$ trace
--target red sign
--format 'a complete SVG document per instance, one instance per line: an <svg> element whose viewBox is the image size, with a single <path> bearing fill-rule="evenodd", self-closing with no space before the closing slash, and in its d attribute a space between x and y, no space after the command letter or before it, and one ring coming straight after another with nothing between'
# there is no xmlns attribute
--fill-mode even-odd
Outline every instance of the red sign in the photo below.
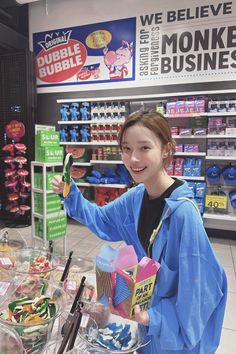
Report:
<svg viewBox="0 0 236 354"><path fill-rule="evenodd" d="M91 71L87 70L83 70L79 72L77 76L78 79L82 80L86 80L90 78L91 76Z"/></svg>
<svg viewBox="0 0 236 354"><path fill-rule="evenodd" d="M16 120L12 120L6 127L5 131L8 138L12 139L17 142L18 141L25 135L25 127L23 123Z"/></svg>
<svg viewBox="0 0 236 354"><path fill-rule="evenodd" d="M43 81L51 83L64 81L74 76L80 71L84 64L86 60L87 56L87 52L86 48L80 41L72 39L68 39L68 43L57 46L52 48L48 50L42 49L39 53L36 58L36 74L37 78Z"/></svg>

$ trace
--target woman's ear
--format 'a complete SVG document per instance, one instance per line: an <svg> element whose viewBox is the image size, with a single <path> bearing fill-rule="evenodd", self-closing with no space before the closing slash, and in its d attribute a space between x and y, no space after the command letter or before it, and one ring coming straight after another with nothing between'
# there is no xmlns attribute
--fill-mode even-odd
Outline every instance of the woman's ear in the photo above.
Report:
<svg viewBox="0 0 236 354"><path fill-rule="evenodd" d="M170 147L171 149L169 141L163 148L163 153L162 154L163 158L166 158L170 156Z"/></svg>

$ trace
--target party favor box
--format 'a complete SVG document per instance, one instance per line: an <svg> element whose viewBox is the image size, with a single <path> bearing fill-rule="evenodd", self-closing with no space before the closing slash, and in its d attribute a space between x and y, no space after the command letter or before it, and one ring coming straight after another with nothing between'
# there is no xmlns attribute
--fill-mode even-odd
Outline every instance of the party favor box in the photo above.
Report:
<svg viewBox="0 0 236 354"><path fill-rule="evenodd" d="M140 305L142 310L150 308L151 299L155 283L157 272L160 266L159 263L147 257L143 257L139 263L133 246L126 246L118 249L114 249L107 245L101 247L101 252L96 257L96 269L97 291L98 300L104 304L108 304L109 298L111 298L115 309L124 317L130 318L133 314L135 305Z"/></svg>

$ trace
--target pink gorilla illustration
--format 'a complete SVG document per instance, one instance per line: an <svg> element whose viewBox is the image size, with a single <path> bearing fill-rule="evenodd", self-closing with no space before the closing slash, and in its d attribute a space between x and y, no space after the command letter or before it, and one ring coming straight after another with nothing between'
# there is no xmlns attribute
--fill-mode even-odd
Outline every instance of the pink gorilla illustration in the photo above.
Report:
<svg viewBox="0 0 236 354"><path fill-rule="evenodd" d="M133 43L127 43L129 42L123 40L122 43L121 47L120 47L114 51L110 50L109 52L108 48L104 48L104 60L105 64L109 70L109 73L110 79L121 79L128 75L128 69L125 64L128 64L132 56L133 48Z"/></svg>

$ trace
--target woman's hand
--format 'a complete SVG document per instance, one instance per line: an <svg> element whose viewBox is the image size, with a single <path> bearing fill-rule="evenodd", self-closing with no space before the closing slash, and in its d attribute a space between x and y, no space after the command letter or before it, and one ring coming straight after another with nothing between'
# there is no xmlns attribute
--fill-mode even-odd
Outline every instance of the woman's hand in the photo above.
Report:
<svg viewBox="0 0 236 354"><path fill-rule="evenodd" d="M131 320L135 321L145 326L149 326L149 316L147 311L146 310L142 311L139 305L135 305L134 308L134 314L131 318ZM110 298L109 300L109 305L111 313L112 313L119 316L123 317L114 307ZM124 318L126 318L125 316Z"/></svg>
<svg viewBox="0 0 236 354"><path fill-rule="evenodd" d="M63 176L57 175L59 176L55 176L52 180L52 188L53 192L57 193L58 194L62 194L64 189L64 186L65 182L63 182L62 177Z"/></svg>
<svg viewBox="0 0 236 354"><path fill-rule="evenodd" d="M142 311L139 305L135 305L134 310L134 314L131 319L145 326L149 326L149 316L147 311L145 310Z"/></svg>

